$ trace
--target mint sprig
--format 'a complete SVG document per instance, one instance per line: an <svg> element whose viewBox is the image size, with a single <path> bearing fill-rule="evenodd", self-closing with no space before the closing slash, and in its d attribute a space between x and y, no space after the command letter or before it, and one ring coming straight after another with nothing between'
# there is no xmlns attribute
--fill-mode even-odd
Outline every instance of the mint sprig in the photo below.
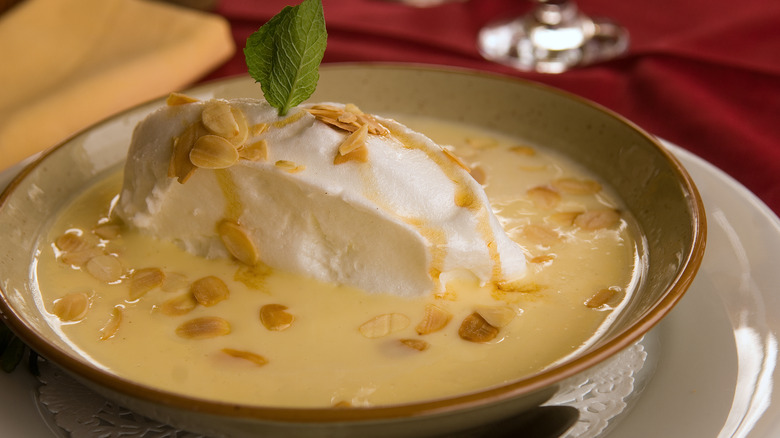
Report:
<svg viewBox="0 0 780 438"><path fill-rule="evenodd" d="M318 69L326 48L327 34L321 0L305 0L297 6L287 6L248 38L244 52L250 76L260 83L266 100L279 111L280 116L285 115L289 109L308 99L315 90L319 77Z"/></svg>

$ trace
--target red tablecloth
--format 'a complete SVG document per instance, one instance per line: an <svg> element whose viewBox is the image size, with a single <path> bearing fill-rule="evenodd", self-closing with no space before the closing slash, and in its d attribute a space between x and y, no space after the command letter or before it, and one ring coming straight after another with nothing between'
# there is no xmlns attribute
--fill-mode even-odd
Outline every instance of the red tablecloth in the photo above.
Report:
<svg viewBox="0 0 780 438"><path fill-rule="evenodd" d="M563 89L601 104L628 118L650 132L686 148L727 172L756 194L776 213L780 213L780 2L773 0L656 0L648 2L612 0L578 0L579 9L592 16L607 16L626 26L631 36L630 52L621 59L556 75L519 72L482 60L475 45L478 29L492 20L528 10L532 2L519 0L473 0L420 9L384 0L323 0L329 36L324 62L366 61L417 62L465 67L521 77ZM296 0L221 0L216 11L230 20L238 48L243 48L247 37L285 5L300 3ZM247 73L241 50L234 58L205 79Z"/></svg>

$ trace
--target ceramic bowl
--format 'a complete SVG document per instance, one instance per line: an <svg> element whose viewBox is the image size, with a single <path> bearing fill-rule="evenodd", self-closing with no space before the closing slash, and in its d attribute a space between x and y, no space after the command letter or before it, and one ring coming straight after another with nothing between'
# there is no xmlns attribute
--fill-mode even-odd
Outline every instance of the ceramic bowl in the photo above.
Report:
<svg viewBox="0 0 780 438"><path fill-rule="evenodd" d="M642 253L648 269L627 307L604 334L585 352L541 373L496 387L450 398L383 407L344 409L301 409L247 406L203 401L138 385L97 368L60 338L41 313L32 276L31 264L38 237L56 213L72 196L124 161L134 125L164 101L155 101L110 118L55 147L21 172L0 198L0 309L8 325L36 351L103 395L142 414L182 428L216 436L424 436L449 433L515 416L545 401L561 381L584 372L637 341L672 309L691 283L702 260L706 228L702 202L691 179L678 161L651 136L626 120L586 100L538 84L476 72L429 67L354 64L323 66L317 92L309 101L351 101L370 113L421 115L457 122L465 122L526 139L530 142L556 149L587 167L615 189L638 222L643 234ZM243 77L217 81L186 92L201 98L260 96L259 85Z"/></svg>

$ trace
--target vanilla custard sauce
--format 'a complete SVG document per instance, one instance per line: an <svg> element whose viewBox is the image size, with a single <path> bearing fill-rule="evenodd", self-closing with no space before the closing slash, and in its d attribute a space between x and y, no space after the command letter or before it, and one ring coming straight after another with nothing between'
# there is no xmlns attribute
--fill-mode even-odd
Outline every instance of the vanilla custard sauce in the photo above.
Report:
<svg viewBox="0 0 780 438"><path fill-rule="evenodd" d="M442 145L450 145L484 186L492 206L509 236L525 248L529 267L527 277L517 289L501 290L492 285L480 286L466 274L451 279L445 293L412 299L380 294L320 282L264 267L250 268L228 259L209 260L188 254L172 243L158 241L116 224L109 213L123 182L120 169L81 194L57 218L41 242L35 273L43 303L52 323L75 349L101 367L147 385L198 397L240 404L297 407L362 406L393 404L458 395L515 380L542 370L586 347L621 309L641 271L631 219L615 196L582 168L557 155L510 138L466 126L420 118L400 120ZM164 310L172 300L189 298L191 282L209 276L220 278L228 287L229 297L210 306L200 305L176 316ZM499 308L500 321L493 326L495 337L482 343L463 339L461 326L469 315ZM181 335L181 325L199 317L218 317L229 324L229 332L203 339ZM138 297L130 297L131 274L147 267L162 270L166 280ZM282 330L271 330L260 320L260 309L267 305L281 305L293 321ZM418 324L425 319L426 305L434 305L451 316L445 326L431 333L418 334ZM95 270L115 268L94 262L88 270L88 258L110 254L122 271L115 280L95 275ZM74 294L86 297L88 307L74 315L63 298ZM65 233L81 237L77 251L56 243ZM366 324L383 315L395 315L394 323L371 330ZM183 214L181 221L194 220Z"/></svg>

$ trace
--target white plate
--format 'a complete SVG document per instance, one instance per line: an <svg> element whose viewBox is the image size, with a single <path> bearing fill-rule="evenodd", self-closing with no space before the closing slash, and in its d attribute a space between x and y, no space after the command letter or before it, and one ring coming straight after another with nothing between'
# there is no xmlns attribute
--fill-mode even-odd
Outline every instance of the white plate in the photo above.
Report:
<svg viewBox="0 0 780 438"><path fill-rule="evenodd" d="M703 160L673 145L666 143L681 160L700 189L707 211L709 233L706 254L698 276L682 301L655 330L660 340L659 361L656 374L633 409L609 434L609 438L657 438L728 437L777 438L780 434L780 388L773 386L780 373L777 367L777 338L780 326L780 220L748 190L721 171ZM23 368L10 375L0 373L0 435L30 438L50 438L55 436L43 419L36 397L36 381ZM0 188L4 187L22 167L17 166L0 173Z"/></svg>

